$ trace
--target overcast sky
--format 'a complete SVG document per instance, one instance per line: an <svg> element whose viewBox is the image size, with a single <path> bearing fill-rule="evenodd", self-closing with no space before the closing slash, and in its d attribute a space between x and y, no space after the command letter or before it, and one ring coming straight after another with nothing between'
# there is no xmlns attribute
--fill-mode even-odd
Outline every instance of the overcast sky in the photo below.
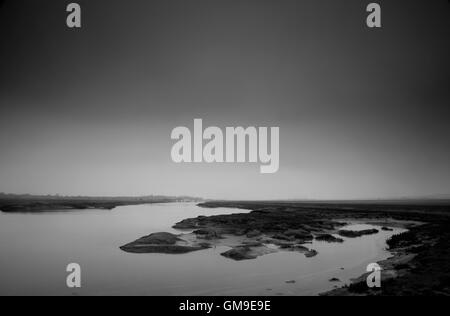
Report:
<svg viewBox="0 0 450 316"><path fill-rule="evenodd" d="M106 195L180 194L229 199L335 198L378 198L450 193L450 88L450 5L447 0L381 1L383 29L367 29L365 6L372 1L296 0L114 0L78 1L82 7L82 30L70 30L65 26L67 1L55 0L5 0L0 11L0 191L14 193ZM277 174L261 175L256 164L174 164L169 153L174 142L169 138L173 128L185 125L192 128L194 118L203 118L205 126L280 126L280 170Z"/></svg>

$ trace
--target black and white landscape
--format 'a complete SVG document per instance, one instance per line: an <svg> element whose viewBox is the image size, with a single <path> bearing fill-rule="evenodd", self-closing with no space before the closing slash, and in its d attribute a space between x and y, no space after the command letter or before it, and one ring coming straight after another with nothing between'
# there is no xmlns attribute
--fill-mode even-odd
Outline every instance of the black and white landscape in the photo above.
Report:
<svg viewBox="0 0 450 316"><path fill-rule="evenodd" d="M4 0L0 2L0 190L0 260L0 295L298 296L303 295L450 295L450 228L450 88L450 8L447 0L380 1L238 0L114 0L42 1ZM68 287L66 267L74 262L82 268L81 286ZM381 287L368 287L368 267L376 263L381 269Z"/></svg>

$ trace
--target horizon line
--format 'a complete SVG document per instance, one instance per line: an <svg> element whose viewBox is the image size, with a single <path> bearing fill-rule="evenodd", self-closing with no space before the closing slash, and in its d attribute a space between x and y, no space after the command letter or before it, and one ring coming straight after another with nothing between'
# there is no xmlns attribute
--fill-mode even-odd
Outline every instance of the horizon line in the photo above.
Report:
<svg viewBox="0 0 450 316"><path fill-rule="evenodd" d="M55 193L56 194L43 194L21 193L10 193L0 192L0 196L18 196L37 197L70 198L140 198L157 197L168 198L187 198L206 201L221 201L228 202L226 201L241 202L349 202L381 201L394 201L417 200L450 200L450 194L433 194L420 196L386 197L347 198L285 198L263 199L244 199L240 198L236 199L216 198L209 198L187 195L172 195L158 194L136 195L67 195Z"/></svg>

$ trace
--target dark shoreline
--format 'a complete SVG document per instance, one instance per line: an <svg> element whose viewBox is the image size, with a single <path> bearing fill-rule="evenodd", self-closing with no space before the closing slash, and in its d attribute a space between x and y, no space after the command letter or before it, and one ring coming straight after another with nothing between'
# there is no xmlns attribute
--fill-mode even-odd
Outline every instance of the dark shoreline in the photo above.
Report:
<svg viewBox="0 0 450 316"><path fill-rule="evenodd" d="M450 295L450 269L447 264L450 260L450 206L445 203L428 204L424 203L381 203L355 202L339 204L335 202L312 203L298 202L247 202L218 201L197 204L205 208L233 208L250 210L250 213L209 216L202 216L186 219L174 225L174 229L194 231L186 234L175 235L164 233L151 234L121 247L122 251L138 253L183 253L205 249L219 245L227 245L232 249L220 255L233 260L251 260L275 251L266 247L266 243L277 245L279 251L293 251L302 253L307 257L318 255L314 249L305 248L311 240L315 239L330 242L343 242L331 234L338 234L345 222L358 221L380 225L380 230L390 230L389 226L399 225L408 229L407 233L396 235L387 241L389 251L393 253L393 257L379 263L382 268L382 289L369 289L366 284L366 274L358 277L349 285L321 294L329 296L372 295L398 296L403 295ZM346 237L357 238L362 234L377 234L377 229L360 232L344 231Z"/></svg>
<svg viewBox="0 0 450 316"><path fill-rule="evenodd" d="M281 212L288 211L307 215L315 219L319 218L331 220L362 219L383 222L387 220L412 221L425 223L421 225L411 225L408 232L397 236L388 241L389 250L394 253L393 257L379 263L383 269L381 289L369 289L366 284L366 274L356 278L352 284L323 294L321 295L384 295L388 296L409 295L450 295L450 268L447 264L450 260L450 205L446 202L430 203L399 202L393 203L374 202L346 202L348 203L327 202L323 203L317 202L312 203L296 202L212 202L200 203L199 206L208 208L225 207L247 209L257 213L264 212Z"/></svg>
<svg viewBox="0 0 450 316"><path fill-rule="evenodd" d="M133 197L71 197L49 196L23 196L5 195L0 197L0 211L6 213L33 213L56 212L83 210L111 210L120 206L125 206L149 204L162 203L185 202L196 202L201 201L201 199L186 197L171 197L155 196Z"/></svg>

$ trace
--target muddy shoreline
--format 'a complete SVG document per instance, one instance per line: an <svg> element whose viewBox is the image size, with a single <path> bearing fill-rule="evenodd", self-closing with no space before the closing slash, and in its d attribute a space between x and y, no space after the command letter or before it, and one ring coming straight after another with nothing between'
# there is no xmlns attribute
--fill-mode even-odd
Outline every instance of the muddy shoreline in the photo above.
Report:
<svg viewBox="0 0 450 316"><path fill-rule="evenodd" d="M422 225L414 225L405 227L410 231L388 242L388 250L394 253L393 257L381 262L382 271L382 288L373 290L368 288L366 284L366 275L359 276L348 286L324 294L327 295L384 295L388 296L405 295L450 295L450 268L448 264L450 257L450 205L447 201L437 202L424 201L419 203L398 202L394 203L371 202L363 203L359 202L341 203L306 203L284 202L273 203L269 202L226 202L204 203L203 207L236 207L257 210L264 208L276 210L291 209L300 212L313 213L322 218L341 220L355 218L382 224L391 221L409 221L425 223Z"/></svg>
<svg viewBox="0 0 450 316"><path fill-rule="evenodd" d="M446 263L450 258L449 250L450 234L450 212L447 204L426 205L422 204L342 203L258 202L206 202L198 205L205 208L237 208L250 210L250 213L208 216L186 219L172 226L178 230L188 232L175 235L164 233L151 234L121 247L123 251L138 253L168 253L173 254L191 252L218 246L227 246L232 249L220 255L232 260L251 260L267 254L279 251L291 251L298 252L308 257L316 256L317 252L307 246L313 239L334 243L341 243L340 235L349 238L358 238L362 235L379 233L376 229L361 232L341 231L345 223L356 221L375 224L385 231L397 225L407 228L409 232L393 237L388 241L389 251L393 253L393 257L379 263L383 269L381 289L374 290L367 288L365 275L358 277L350 284L322 295L406 295L417 294L450 295L450 273Z"/></svg>

